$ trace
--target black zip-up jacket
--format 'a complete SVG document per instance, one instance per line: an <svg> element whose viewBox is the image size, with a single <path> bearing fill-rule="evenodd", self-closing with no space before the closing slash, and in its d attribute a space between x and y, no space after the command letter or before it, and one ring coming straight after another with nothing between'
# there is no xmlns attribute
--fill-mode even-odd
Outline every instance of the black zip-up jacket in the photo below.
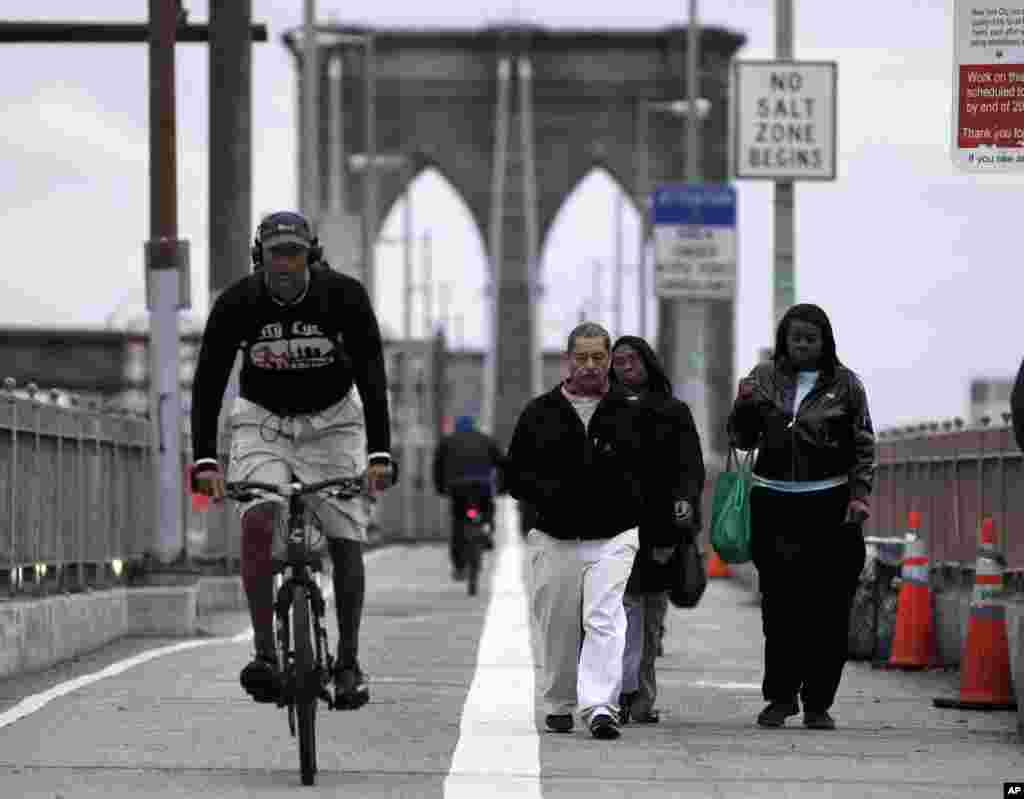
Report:
<svg viewBox="0 0 1024 799"><path fill-rule="evenodd" d="M561 540L596 540L609 538L639 525L645 513L655 506L665 511L667 504L658 485L666 481L663 466L653 451L654 415L651 408L643 399L632 399L614 383L599 403L586 430L576 410L562 393L561 385L531 401L521 413L508 449L505 474L508 493L531 504L536 513L535 527Z"/></svg>
<svg viewBox="0 0 1024 799"><path fill-rule="evenodd" d="M647 393L645 398L655 411L655 442L665 466L669 501L646 515L641 527L642 542L626 587L627 593L636 594L669 590L673 576L672 571L679 563L674 559L664 564L656 562L652 557L653 541L666 541L670 544L678 544L683 537L696 535L702 527L701 501L706 474L699 437L689 406L683 401L673 397ZM684 499L690 502L693 512L691 523L683 527L678 526L672 517L672 501Z"/></svg>
<svg viewBox="0 0 1024 799"><path fill-rule="evenodd" d="M866 501L872 491L875 454L875 439L865 390L859 378L847 368L838 365L833 373L823 371L795 414L791 413L796 390L796 374L767 361L755 367L748 376L756 382L753 396L735 401L728 424L734 446L746 450L759 448L753 472L764 478L793 481L812 481L848 474L852 498Z"/></svg>

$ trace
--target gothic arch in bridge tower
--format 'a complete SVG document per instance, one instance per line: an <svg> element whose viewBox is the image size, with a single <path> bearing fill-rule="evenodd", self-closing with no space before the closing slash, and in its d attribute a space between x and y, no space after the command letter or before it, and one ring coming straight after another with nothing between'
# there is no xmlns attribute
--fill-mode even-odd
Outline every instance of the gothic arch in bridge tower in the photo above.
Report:
<svg viewBox="0 0 1024 799"><path fill-rule="evenodd" d="M367 97L375 96L375 150L382 155L410 154L437 167L465 200L487 246L495 287L494 372L488 390L493 410L493 432L506 445L518 415L536 389L539 364L535 319L537 266L541 245L564 199L596 163L606 168L628 191L638 206L652 184L682 178L685 159L682 120L656 110L683 96L686 28L651 30L555 30L515 25L478 29L368 29L341 25L331 31L347 35L347 44L326 36L320 52L321 87L329 89L327 61L341 57L342 159L330 159L330 96L324 92L318 128L321 163L345 163L346 211L357 215L361 210L365 175L347 169L349 155L366 152ZM703 126L701 165L705 181L726 180L729 63L746 38L726 29L707 27L701 30L700 94L712 102ZM379 221L410 179L401 169L382 171L375 215ZM362 42L372 33L375 56L369 73ZM326 196L329 177L324 169L320 190ZM284 37L295 53L293 34ZM366 93L372 75L375 92Z"/></svg>

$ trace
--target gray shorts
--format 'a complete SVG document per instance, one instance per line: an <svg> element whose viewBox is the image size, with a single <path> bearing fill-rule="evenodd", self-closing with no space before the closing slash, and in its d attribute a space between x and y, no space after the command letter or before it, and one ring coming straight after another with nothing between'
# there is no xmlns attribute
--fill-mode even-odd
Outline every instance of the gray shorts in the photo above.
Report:
<svg viewBox="0 0 1024 799"><path fill-rule="evenodd" d="M336 404L316 414L283 418L246 399L236 399L230 415L231 447L227 479L231 481L248 480L272 483L282 483L292 479L307 483L339 477L354 477L363 474L367 464L365 421L362 402L354 386L347 396ZM317 512L325 536L366 542L372 500L364 496L348 500L328 499L312 496L304 501ZM284 507L284 499L268 497L237 505L240 516L256 505L272 501Z"/></svg>

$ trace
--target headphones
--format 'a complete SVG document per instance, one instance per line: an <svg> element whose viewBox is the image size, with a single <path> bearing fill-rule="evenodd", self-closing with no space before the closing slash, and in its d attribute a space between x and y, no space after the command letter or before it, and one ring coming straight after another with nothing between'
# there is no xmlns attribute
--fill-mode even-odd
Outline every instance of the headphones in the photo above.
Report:
<svg viewBox="0 0 1024 799"><path fill-rule="evenodd" d="M286 211L282 211L269 214L263 218L258 227L251 251L251 257L255 270L260 270L263 265L263 238L279 228L289 228L308 240L307 265L313 265L323 259L323 249L317 236L312 233L311 226L304 216L296 212Z"/></svg>

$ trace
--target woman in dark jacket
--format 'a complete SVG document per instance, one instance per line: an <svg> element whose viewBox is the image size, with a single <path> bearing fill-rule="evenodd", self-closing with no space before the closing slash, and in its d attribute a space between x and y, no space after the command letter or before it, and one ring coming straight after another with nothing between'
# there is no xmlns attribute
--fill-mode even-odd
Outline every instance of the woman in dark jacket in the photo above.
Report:
<svg viewBox="0 0 1024 799"><path fill-rule="evenodd" d="M640 545L626 589L627 635L623 666L623 687L620 701L622 722L657 723L660 717L654 708L657 692L655 665L668 604L667 593L671 577L668 562L675 547L654 547L653 527L672 527L668 540L678 540L681 535L695 535L700 525L700 500L705 477L700 441L689 406L672 396L671 383L651 347L642 337L622 336L612 348L612 379L654 410L658 421L655 441L663 466L665 504L655 503L640 526Z"/></svg>
<svg viewBox="0 0 1024 799"><path fill-rule="evenodd" d="M868 515L874 464L874 437L865 390L859 378L839 361L831 325L824 311L814 304L792 306L777 327L774 360L758 365L742 382L728 423L733 443L741 449L758 449L750 498L752 556L759 575L765 643L764 699L769 703L757 718L761 727L782 727L786 718L799 713L798 697L802 701L805 727L832 730L836 725L828 711L834 701L847 655L851 604L866 555L861 526Z"/></svg>

